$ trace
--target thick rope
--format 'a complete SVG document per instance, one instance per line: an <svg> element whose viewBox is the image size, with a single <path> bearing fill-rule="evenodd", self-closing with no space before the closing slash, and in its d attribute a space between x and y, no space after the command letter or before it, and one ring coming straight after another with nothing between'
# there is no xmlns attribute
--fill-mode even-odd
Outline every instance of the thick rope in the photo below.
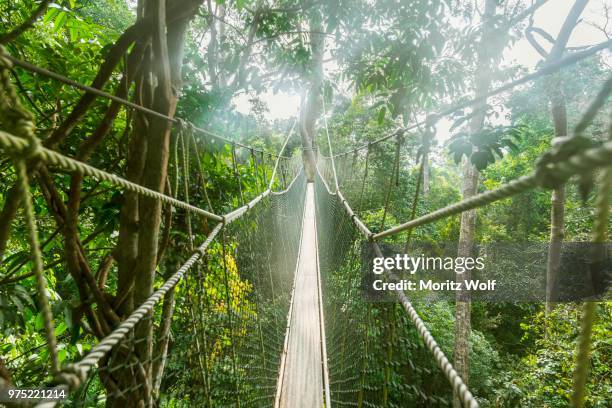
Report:
<svg viewBox="0 0 612 408"><path fill-rule="evenodd" d="M48 289L43 266L42 255L36 223L35 215L29 183L26 160L39 156L41 145L35 134L35 127L32 114L24 108L11 82L9 72L12 64L6 57L4 48L0 45L0 117L8 128L18 134L27 147L19 156L15 155L14 165L18 181L18 193L21 197L28 234L28 238L33 266L33 272L36 278L37 290L39 305L42 313L46 340L49 353L52 373L57 373L59 369L59 363L57 351L57 342L51 309L48 294Z"/></svg>
<svg viewBox="0 0 612 408"><path fill-rule="evenodd" d="M124 188L132 192L158 200L192 212L216 221L223 221L223 217L173 198L169 196L134 183L121 177L104 171L63 155L57 152L42 146L36 150L36 156L43 160L48 164L57 166L69 172L76 172L102 180L107 181L118 187ZM0 131L0 147L16 155L21 155L26 154L32 148L30 143L7 132Z"/></svg>
<svg viewBox="0 0 612 408"><path fill-rule="evenodd" d="M50 358L51 368L53 375L59 371L59 362L57 352L57 341L55 335L55 331L51 309L49 302L47 283L44 274L42 257L35 220L35 215L30 192L25 160L24 159L15 161L20 193L22 196L24 213L28 232L28 237L33 265L33 269L36 279L38 299L43 318L46 340Z"/></svg>
<svg viewBox="0 0 612 408"><path fill-rule="evenodd" d="M576 360L573 377L573 390L571 398L572 407L581 408L584 406L586 391L586 385L590 363L591 341L593 325L595 321L597 312L597 303L590 301L584 303L581 319L581 323L576 352ZM592 262L600 262L602 257L600 246L607 241L608 220L610 208L610 192L612 188L612 167L608 167L602 174L600 191L598 192L595 205L596 211L593 228L593 240L596 253ZM612 138L612 123L609 130L610 138Z"/></svg>
<svg viewBox="0 0 612 408"><path fill-rule="evenodd" d="M125 99L93 87L82 84L57 73L24 61L5 53L5 58L13 64L29 71L46 76L88 93L111 100L118 103L132 108L138 111L167 121L174 124L178 124L181 119L168 116ZM194 130L198 133L208 136L221 141L227 144L235 144L238 146L263 152L263 150L235 141L229 139L213 132L202 128L196 127L192 125ZM268 153L275 157L278 156L273 153Z"/></svg>
<svg viewBox="0 0 612 408"><path fill-rule="evenodd" d="M373 235L373 239L378 240L418 226L422 225L492 203L535 188L539 186L536 175L532 174L510 182L494 190L488 191L458 202L382 232ZM555 175L556 179L566 181L573 175L591 171L599 167L609 166L612 161L612 142L605 142L600 146L593 148L587 149L569 158L563 162L547 164L548 171Z"/></svg>

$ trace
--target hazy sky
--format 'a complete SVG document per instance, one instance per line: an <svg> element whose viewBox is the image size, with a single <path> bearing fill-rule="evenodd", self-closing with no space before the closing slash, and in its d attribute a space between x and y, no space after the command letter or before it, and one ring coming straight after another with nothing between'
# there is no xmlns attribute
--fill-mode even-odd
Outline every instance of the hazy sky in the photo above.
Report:
<svg viewBox="0 0 612 408"><path fill-rule="evenodd" d="M582 15L583 21L574 29L568 46L592 45L606 40L605 34L585 22L589 22L603 24L603 6L604 2L612 7L612 0L591 0ZM544 29L553 36L557 34L574 1L575 0L550 0L538 10L534 17L534 26ZM267 103L270 111L267 117L271 119L294 117L299 109L299 96L285 93L274 94L270 92L262 94L262 99ZM520 64L532 70L541 59L541 57L524 38L518 42L504 53L504 65L511 65ZM234 100L237 108L240 112L248 113L250 109L249 96L242 95ZM438 138L444 140L449 137L448 130L451 122L442 120L438 127ZM547 45L544 41L542 45Z"/></svg>

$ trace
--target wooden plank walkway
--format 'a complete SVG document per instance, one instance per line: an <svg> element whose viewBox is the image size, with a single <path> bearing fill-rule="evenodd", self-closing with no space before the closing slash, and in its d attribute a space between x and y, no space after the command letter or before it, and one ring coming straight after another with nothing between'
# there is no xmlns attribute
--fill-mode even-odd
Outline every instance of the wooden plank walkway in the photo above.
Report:
<svg viewBox="0 0 612 408"><path fill-rule="evenodd" d="M286 351L281 362L281 370L277 393L276 408L319 408L324 406L324 371L323 356L325 348L321 340L322 336L322 315L320 307L320 294L314 195L313 183L308 183L307 188L299 260L298 258L290 316L290 321L285 342Z"/></svg>

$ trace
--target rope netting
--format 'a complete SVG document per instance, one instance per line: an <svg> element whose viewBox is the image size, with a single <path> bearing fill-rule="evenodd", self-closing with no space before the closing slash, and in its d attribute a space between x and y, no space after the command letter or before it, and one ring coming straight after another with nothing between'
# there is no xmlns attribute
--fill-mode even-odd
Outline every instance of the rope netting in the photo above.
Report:
<svg viewBox="0 0 612 408"><path fill-rule="evenodd" d="M446 379L436 374L436 367L408 317L395 303L375 304L363 301L361 254L361 234L338 195L330 192L320 175L315 181L320 264L323 290L323 302L326 319L326 341L329 358L331 405L364 407L447 406L452 400L452 391L445 385Z"/></svg>
<svg viewBox="0 0 612 408"><path fill-rule="evenodd" d="M305 181L301 172L286 192L269 194L257 205L230 224L218 229L209 237L204 256L196 261L172 294L173 300L166 295L145 318L152 322L155 332L164 333L164 324L173 328L166 334L155 338L153 352L144 360L133 347L139 342L130 336L115 345L102 359L97 368L75 393L75 406L92 406L105 401L108 406L134 406L148 394L141 372L149 366L156 372L164 364L163 377L155 377L156 402L144 403L148 406L173 402L174 406L201 406L210 407L233 406L270 406L274 401L293 275L298 248L301 211L304 201ZM171 306L175 309L170 322L163 320ZM116 386L116 391L108 391L111 380ZM165 354L159 349L168 348Z"/></svg>

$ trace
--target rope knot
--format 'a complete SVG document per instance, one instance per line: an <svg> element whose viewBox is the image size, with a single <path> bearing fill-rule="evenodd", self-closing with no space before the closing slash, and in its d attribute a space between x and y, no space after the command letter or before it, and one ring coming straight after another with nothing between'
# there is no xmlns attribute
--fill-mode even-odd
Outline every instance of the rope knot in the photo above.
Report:
<svg viewBox="0 0 612 408"><path fill-rule="evenodd" d="M189 125L188 122L181 118L177 118L179 117L175 118L177 124L178 130L178 131L182 133L186 131Z"/></svg>
<svg viewBox="0 0 612 408"><path fill-rule="evenodd" d="M566 162L572 157L584 151L589 148L593 147L593 141L586 137L582 136L575 136L571 137L565 136L560 137L555 137L552 142L552 146L550 150L542 155L535 165L535 175L537 183L542 187L549 189L553 189L558 187L565 183L570 175L568 172L560 171L559 166Z"/></svg>
<svg viewBox="0 0 612 408"><path fill-rule="evenodd" d="M82 384L87 380L88 375L88 371L86 367L75 365L68 365L61 370L55 377L55 382L68 385L69 389L72 391L76 390Z"/></svg>

